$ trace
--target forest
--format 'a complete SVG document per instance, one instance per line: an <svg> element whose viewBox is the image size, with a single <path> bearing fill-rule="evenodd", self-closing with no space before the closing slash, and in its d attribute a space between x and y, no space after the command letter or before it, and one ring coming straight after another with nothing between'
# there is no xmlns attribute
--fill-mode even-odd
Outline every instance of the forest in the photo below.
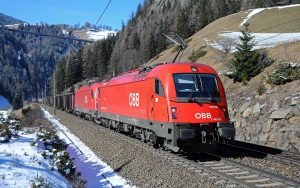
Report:
<svg viewBox="0 0 300 188"><path fill-rule="evenodd" d="M22 107L23 101L38 97L50 95L49 85L51 76L56 63L65 56L65 55L73 46L80 47L84 44L75 43L72 41L68 41L61 39L37 36L29 34L9 31L0 28L0 72L1 76L0 79L0 93L10 101L15 108ZM19 26L19 30L24 31L62 36L64 35L58 26L41 23L42 24L30 25L26 24Z"/></svg>

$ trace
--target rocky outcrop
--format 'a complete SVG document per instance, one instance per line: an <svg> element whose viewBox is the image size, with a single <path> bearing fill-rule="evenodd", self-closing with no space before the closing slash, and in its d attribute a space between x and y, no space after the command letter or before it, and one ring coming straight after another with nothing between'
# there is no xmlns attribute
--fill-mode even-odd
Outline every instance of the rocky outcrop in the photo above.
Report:
<svg viewBox="0 0 300 188"><path fill-rule="evenodd" d="M242 97L237 100L232 97L229 97L229 110L231 118L234 121L237 132L236 139L239 140L259 144L291 151L300 152L300 92L292 93L282 91L275 93L274 91L262 96Z"/></svg>

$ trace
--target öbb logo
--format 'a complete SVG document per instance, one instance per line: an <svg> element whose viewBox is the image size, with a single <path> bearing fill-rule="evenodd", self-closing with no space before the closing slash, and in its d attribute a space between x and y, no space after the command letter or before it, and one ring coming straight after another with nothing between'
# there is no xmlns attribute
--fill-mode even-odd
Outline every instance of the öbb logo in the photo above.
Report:
<svg viewBox="0 0 300 188"><path fill-rule="evenodd" d="M129 106L139 106L139 93L130 93L129 96Z"/></svg>
<svg viewBox="0 0 300 188"><path fill-rule="evenodd" d="M195 118L198 119L211 119L211 113L195 113Z"/></svg>

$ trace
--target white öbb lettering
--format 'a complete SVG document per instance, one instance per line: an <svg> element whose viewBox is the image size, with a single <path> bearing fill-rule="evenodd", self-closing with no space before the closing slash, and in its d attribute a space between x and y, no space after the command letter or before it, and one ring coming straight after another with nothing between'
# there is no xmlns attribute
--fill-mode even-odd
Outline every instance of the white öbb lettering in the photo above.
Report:
<svg viewBox="0 0 300 188"><path fill-rule="evenodd" d="M139 106L139 93L130 93L129 96L129 106Z"/></svg>
<svg viewBox="0 0 300 188"><path fill-rule="evenodd" d="M211 119L211 113L195 113L195 118L198 119Z"/></svg>

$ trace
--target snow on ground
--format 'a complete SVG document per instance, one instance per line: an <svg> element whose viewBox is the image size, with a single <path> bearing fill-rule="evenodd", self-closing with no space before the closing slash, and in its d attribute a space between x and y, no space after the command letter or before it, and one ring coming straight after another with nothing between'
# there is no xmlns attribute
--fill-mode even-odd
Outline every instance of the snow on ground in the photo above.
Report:
<svg viewBox="0 0 300 188"><path fill-rule="evenodd" d="M254 49L269 48L274 47L278 45L291 42L298 41L300 40L300 33L251 33L254 38L253 40L255 43ZM220 32L219 35L220 36L224 39L233 41L233 45L235 43L240 43L239 36L243 34L240 32ZM221 43L217 41L213 41L212 43L208 42L208 44L215 48L219 50L223 50ZM233 52L236 50L233 46L231 52Z"/></svg>
<svg viewBox="0 0 300 188"><path fill-rule="evenodd" d="M282 6L272 7L266 8L262 8L252 9L251 11L243 21L241 22L240 27L244 25L242 24L245 24L250 18L259 13L265 10L276 9L274 8L281 9L287 8L300 6L300 4L291 4L293 5Z"/></svg>
<svg viewBox="0 0 300 188"><path fill-rule="evenodd" d="M95 40L95 41L104 39L108 37L109 36L114 35L118 32L106 30L94 31L96 30L89 30L91 31L87 31L86 34L88 35L88 39Z"/></svg>
<svg viewBox="0 0 300 188"><path fill-rule="evenodd" d="M10 110L8 111L1 111L0 109L0 117L5 118L3 119L7 119L7 118L11 112Z"/></svg>
<svg viewBox="0 0 300 188"><path fill-rule="evenodd" d="M54 124L59 127L57 134L59 138L65 141L69 146L66 150L69 152L70 158L75 158L75 160L73 161L76 168L81 174L82 178L87 181L87 187L131 187L125 179L120 176L110 167L104 162L99 159L95 153L83 143L81 141L79 138L71 133L68 128L67 128L51 115L50 116L49 112L42 108L45 116L48 120Z"/></svg>
<svg viewBox="0 0 300 188"><path fill-rule="evenodd" d="M36 138L36 133L27 133L23 131L19 131L20 138L13 138L7 143L0 143L0 187L23 187L31 187L31 181L36 180L37 176L42 176L47 183L48 183L50 187L55 187L59 188L64 187L71 187L68 182L58 171L52 170L48 162L44 160L43 156L39 153L37 148L30 145Z"/></svg>

